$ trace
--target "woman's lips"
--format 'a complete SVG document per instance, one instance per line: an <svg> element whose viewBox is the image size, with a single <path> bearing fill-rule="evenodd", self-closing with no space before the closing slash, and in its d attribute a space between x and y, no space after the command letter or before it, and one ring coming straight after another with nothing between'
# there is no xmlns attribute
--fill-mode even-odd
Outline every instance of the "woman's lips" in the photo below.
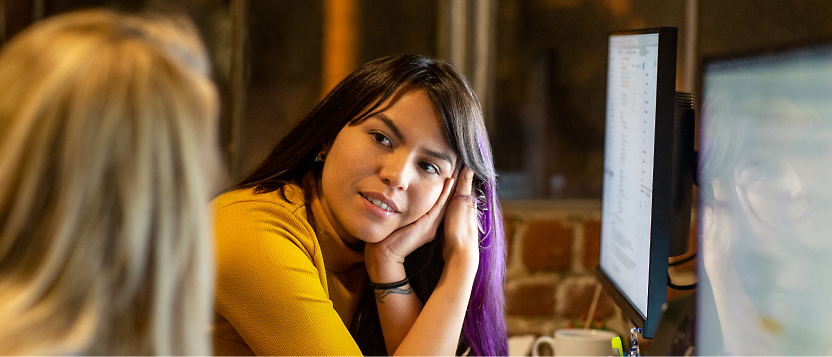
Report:
<svg viewBox="0 0 832 357"><path fill-rule="evenodd" d="M808 209L796 218L795 221L799 223L807 222L811 222L820 219L826 220L832 213L832 205L826 203L822 203Z"/></svg>
<svg viewBox="0 0 832 357"><path fill-rule="evenodd" d="M359 192L359 194L369 210L384 218L388 218L399 213L398 208L395 202L385 197L379 193L371 192Z"/></svg>

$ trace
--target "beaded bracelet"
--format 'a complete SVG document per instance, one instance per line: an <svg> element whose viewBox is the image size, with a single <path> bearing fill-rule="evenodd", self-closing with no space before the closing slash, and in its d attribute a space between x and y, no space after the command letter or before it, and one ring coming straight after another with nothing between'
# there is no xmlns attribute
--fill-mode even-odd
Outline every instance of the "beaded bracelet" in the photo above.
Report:
<svg viewBox="0 0 832 357"><path fill-rule="evenodd" d="M406 278L400 281L391 283L379 284L371 282L368 282L368 284L372 289L377 290L387 290L397 288L409 284L409 278Z"/></svg>

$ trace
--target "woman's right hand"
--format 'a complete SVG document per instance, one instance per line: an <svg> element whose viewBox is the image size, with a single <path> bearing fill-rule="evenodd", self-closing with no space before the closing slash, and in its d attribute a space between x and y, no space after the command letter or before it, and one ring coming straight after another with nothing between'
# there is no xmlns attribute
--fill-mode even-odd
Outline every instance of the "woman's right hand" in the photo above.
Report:
<svg viewBox="0 0 832 357"><path fill-rule="evenodd" d="M396 230L383 240L377 243L369 243L365 245L365 262L368 273L372 281L380 283L392 282L398 280L383 273L389 271L389 266L400 267L404 263L405 257L423 245L435 239L438 227L445 214L449 197L454 189L457 174L445 180L443 189L437 201L429 211L414 222Z"/></svg>

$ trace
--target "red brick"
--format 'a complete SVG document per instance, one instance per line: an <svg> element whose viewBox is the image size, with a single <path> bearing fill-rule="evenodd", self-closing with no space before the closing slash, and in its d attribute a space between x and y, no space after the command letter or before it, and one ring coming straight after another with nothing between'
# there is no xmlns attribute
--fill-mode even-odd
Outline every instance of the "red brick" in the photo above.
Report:
<svg viewBox="0 0 832 357"><path fill-rule="evenodd" d="M511 257L511 248L514 240L514 236L516 231L516 226L517 224L514 219L506 218L504 217L503 223L504 225L504 229L506 240L507 257Z"/></svg>
<svg viewBox="0 0 832 357"><path fill-rule="evenodd" d="M566 291L563 309L561 313L563 317L570 318L586 318L591 306L597 284L593 283L584 283L582 284L570 284L564 287ZM595 315L602 319L607 318L613 315L615 310L614 303L612 299L605 290L602 289L597 306L596 305Z"/></svg>
<svg viewBox="0 0 832 357"><path fill-rule="evenodd" d="M601 228L601 224L600 220L594 220L585 222L584 227L583 252L582 255L582 265L588 269L594 269L599 265Z"/></svg>
<svg viewBox="0 0 832 357"><path fill-rule="evenodd" d="M506 311L509 315L532 316L542 316L550 318L554 315L556 302L555 297L556 288L554 284L546 283L523 283L506 290Z"/></svg>
<svg viewBox="0 0 832 357"><path fill-rule="evenodd" d="M552 331L547 327L545 323L526 323L518 324L516 323L512 324L511 321L507 321L508 336L510 337L514 336L531 335L539 336L546 335L552 335ZM532 318L516 316L511 316L516 320L514 321L520 320L527 322L530 320L538 320L538 318ZM551 315L544 318L550 320L552 319Z"/></svg>
<svg viewBox="0 0 832 357"><path fill-rule="evenodd" d="M568 223L558 219L550 220L535 220L527 222L527 230L523 238L523 260L526 266L530 271L545 270L562 270L570 268L572 234L572 230Z"/></svg>

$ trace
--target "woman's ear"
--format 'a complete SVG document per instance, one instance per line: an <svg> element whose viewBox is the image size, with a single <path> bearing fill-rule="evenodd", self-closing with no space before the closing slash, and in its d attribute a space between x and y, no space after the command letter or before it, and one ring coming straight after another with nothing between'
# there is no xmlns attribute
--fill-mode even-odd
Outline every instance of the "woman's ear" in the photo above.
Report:
<svg viewBox="0 0 832 357"><path fill-rule="evenodd" d="M328 154L332 146L333 142L334 141L330 140L325 142L322 144L322 149L324 153L324 154Z"/></svg>

